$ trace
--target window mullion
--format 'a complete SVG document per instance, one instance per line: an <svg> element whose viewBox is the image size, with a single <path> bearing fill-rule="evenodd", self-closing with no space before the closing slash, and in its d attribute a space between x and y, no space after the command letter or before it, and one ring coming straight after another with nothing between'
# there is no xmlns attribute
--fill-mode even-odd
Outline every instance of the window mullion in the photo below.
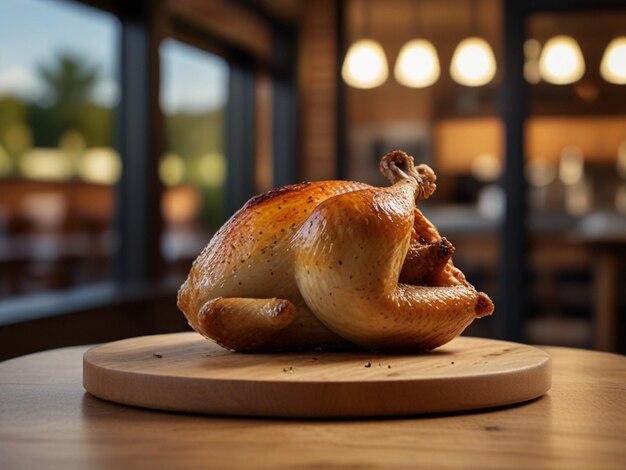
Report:
<svg viewBox="0 0 626 470"><path fill-rule="evenodd" d="M158 163L163 147L163 120L159 105L159 74L160 12L161 1L141 2L122 16L121 53L121 91L119 129L119 146L123 167L122 176L118 187L117 214L120 246L117 255L117 281L121 283L145 282L159 278L162 270L162 261L160 251L161 218L160 209L161 186L158 173Z"/></svg>
<svg viewBox="0 0 626 470"><path fill-rule="evenodd" d="M229 100L227 114L226 144L226 151L228 163L227 196L227 211L229 215L239 209L254 193L254 76L251 68L237 64L232 64L229 86Z"/></svg>

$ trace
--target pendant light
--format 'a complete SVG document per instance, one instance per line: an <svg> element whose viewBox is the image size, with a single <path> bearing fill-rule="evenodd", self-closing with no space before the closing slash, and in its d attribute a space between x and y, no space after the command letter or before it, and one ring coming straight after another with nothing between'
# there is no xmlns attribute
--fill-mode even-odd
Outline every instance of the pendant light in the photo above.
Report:
<svg viewBox="0 0 626 470"><path fill-rule="evenodd" d="M626 84L626 36L622 36L614 39L608 45L601 62L600 71L603 78L610 83L619 84Z"/></svg>
<svg viewBox="0 0 626 470"><path fill-rule="evenodd" d="M368 89L377 87L383 84L388 78L388 68L386 58L383 50L379 43L370 39L362 39L352 44L346 55L342 69L342 77L347 84L355 88Z"/></svg>
<svg viewBox="0 0 626 470"><path fill-rule="evenodd" d="M491 82L496 72L496 66L495 57L492 48L486 40L476 36L472 36L463 40L459 43L454 51L450 67L450 73L453 80L462 85L473 87L485 85ZM477 6L474 0L471 7L472 34L475 34L477 29Z"/></svg>
<svg viewBox="0 0 626 470"><path fill-rule="evenodd" d="M489 84L495 75L496 67L495 58L492 50L489 44L484 39L477 37L469 37L460 42L453 55L450 71L453 80L462 85L475 87Z"/></svg>
<svg viewBox="0 0 626 470"><path fill-rule="evenodd" d="M365 2L365 38L359 40L353 43L348 50L342 66L342 77L347 84L355 88L365 89L369 89L377 87L383 84L388 78L388 67L386 58L383 50L380 44L374 40L366 37L369 35L369 3Z"/></svg>
<svg viewBox="0 0 626 470"><path fill-rule="evenodd" d="M395 64L394 73L396 80L404 86L416 88L422 88L427 87L433 84L439 79L440 73L440 65L436 49L429 40L421 39L414 39L406 43L401 49ZM419 3L415 10L416 14L415 24L420 25L421 16L418 9Z"/></svg>
<svg viewBox="0 0 626 470"><path fill-rule="evenodd" d="M439 79L440 73L440 68L438 56L434 47L430 41L423 39L414 39L405 44L400 51L394 70L396 80L400 83L408 87L421 88L427 87L433 84Z"/></svg>
<svg viewBox="0 0 626 470"><path fill-rule="evenodd" d="M540 73L543 80L549 83L561 85L574 83L581 79L585 72L585 62L580 47L573 37L565 35L558 35L548 40L544 46L540 58L539 63Z"/></svg>

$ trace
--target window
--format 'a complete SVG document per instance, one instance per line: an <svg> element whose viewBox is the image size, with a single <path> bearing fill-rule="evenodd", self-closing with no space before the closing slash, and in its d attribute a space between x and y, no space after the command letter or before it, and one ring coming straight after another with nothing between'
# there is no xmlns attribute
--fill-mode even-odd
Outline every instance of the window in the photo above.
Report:
<svg viewBox="0 0 626 470"><path fill-rule="evenodd" d="M603 58L611 42L622 36L626 14L623 10L600 9L587 11L534 12L528 16L524 47L525 77L529 87L529 107L525 122L525 166L528 189L531 258L530 311L527 323L528 339L537 343L615 350L618 343L617 319L620 311L620 242L626 229L624 200L626 192L623 164L626 147L626 115L623 104L626 99L626 87L610 82L602 73ZM573 57L569 61L563 60L565 56Z"/></svg>
<svg viewBox="0 0 626 470"><path fill-rule="evenodd" d="M129 332L150 334L183 327L182 317L171 315L180 278L217 228L256 191L295 181L295 25L272 19L264 10L243 2L223 1L218 12L203 2L120 2L112 0L89 1L72 1L50 0L0 1L0 334L13 340L0 344L0 358L57 346L114 339ZM85 330L82 322L66 322L67 315L93 315L103 328ZM63 335L49 335L50 327L63 329ZM47 320L62 313L63 318ZM169 35L177 40L162 40Z"/></svg>
<svg viewBox="0 0 626 470"><path fill-rule="evenodd" d="M163 256L170 269L179 274L186 274L191 262L206 244L212 235L223 223L227 217L226 206L227 156L225 151L226 121L229 88L229 67L227 62L220 57L174 40L168 39L161 44L161 107L165 117L166 141L166 150L160 162L159 174L164 187L161 206L164 225L161 247Z"/></svg>
<svg viewBox="0 0 626 470"><path fill-rule="evenodd" d="M120 158L115 148L115 116L118 97L118 81L116 72L117 50L120 27L118 20L111 14L75 3L47 0L23 0L0 3L0 186L0 298L25 293L65 288L106 279L109 275L111 258L115 248L113 229L114 186L122 171Z"/></svg>

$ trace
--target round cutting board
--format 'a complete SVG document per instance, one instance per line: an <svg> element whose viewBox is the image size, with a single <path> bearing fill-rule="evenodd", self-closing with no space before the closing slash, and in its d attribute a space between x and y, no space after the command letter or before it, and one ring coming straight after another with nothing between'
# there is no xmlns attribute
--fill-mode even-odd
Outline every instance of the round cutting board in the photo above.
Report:
<svg viewBox="0 0 626 470"><path fill-rule="evenodd" d="M523 402L544 395L551 386L550 358L544 351L526 345L487 339L459 337L441 348L422 354L385 354L362 351L339 352L249 353L230 352L194 332L133 338L97 346L84 353L83 386L92 395L118 403L158 409L207 414L292 417L353 417L402 415L477 409Z"/></svg>

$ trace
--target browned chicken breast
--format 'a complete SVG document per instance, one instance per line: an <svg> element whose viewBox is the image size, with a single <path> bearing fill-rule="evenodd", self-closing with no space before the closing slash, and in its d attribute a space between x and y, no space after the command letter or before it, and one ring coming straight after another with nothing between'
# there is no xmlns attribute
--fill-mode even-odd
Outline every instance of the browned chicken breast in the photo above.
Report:
<svg viewBox="0 0 626 470"><path fill-rule="evenodd" d="M253 198L222 227L196 260L178 295L178 305L193 328L226 348L241 351L302 348L350 343L376 350L429 350L446 343L458 335L476 318L491 314L494 308L490 298L473 288L450 260L455 249L416 208L416 203L430 196L435 190L435 174L426 164L414 167L413 158L401 151L392 151L381 159L381 171L393 184L383 189L347 181L304 183L279 188Z"/></svg>

